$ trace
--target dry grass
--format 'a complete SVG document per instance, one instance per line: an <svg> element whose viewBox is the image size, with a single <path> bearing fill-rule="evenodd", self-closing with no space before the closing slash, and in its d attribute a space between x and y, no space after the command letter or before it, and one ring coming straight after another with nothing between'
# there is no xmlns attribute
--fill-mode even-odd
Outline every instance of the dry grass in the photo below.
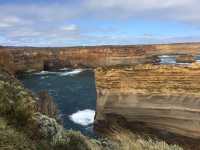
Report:
<svg viewBox="0 0 200 150"><path fill-rule="evenodd" d="M126 129L124 129L117 127L116 129L116 127L111 131L113 132L109 135L113 140L114 138L115 142L119 143L118 150L182 150L184 149L177 145L170 145L163 141L155 140L152 139L148 137L149 138L145 138L145 139L139 136L134 134L130 131Z"/></svg>

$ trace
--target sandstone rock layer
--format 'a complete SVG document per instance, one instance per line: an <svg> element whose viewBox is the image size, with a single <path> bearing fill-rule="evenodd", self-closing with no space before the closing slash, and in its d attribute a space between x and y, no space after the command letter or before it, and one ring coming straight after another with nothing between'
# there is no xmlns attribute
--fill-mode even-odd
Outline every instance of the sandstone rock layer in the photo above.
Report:
<svg viewBox="0 0 200 150"><path fill-rule="evenodd" d="M114 116L119 116L124 119L124 120L128 126L136 129L135 125L139 123L141 124L137 129L145 130L145 127L175 134L187 137L199 139L200 137L200 65L196 64L186 65L162 65L142 64L130 66L98 68L95 70L97 91L98 94L97 99L97 112L95 122L97 128L103 122L108 122L113 119Z"/></svg>
<svg viewBox="0 0 200 150"><path fill-rule="evenodd" d="M122 46L101 46L79 47L44 48L24 47L0 47L0 65L5 67L14 73L18 72L31 71L39 71L45 69L56 69L64 67L87 67L91 68L111 66L118 66L138 64L150 62L148 63L154 63L156 56L165 54L175 55L179 54L184 55L189 55L190 57L183 57L178 60L183 61L188 61L193 62L191 57L195 55L200 55L200 43L186 43L184 44L177 44L155 45L144 45Z"/></svg>

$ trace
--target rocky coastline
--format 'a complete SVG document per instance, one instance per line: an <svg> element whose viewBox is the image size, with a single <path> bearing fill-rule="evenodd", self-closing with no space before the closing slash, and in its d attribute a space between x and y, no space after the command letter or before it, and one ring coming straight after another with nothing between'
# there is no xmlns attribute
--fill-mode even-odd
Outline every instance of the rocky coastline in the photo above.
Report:
<svg viewBox="0 0 200 150"><path fill-rule="evenodd" d="M19 145L18 150L22 145L26 149L54 149L87 150L92 149L120 150L145 149L160 150L169 149L191 149L196 150L200 149L198 142L200 137L199 116L199 102L200 94L199 90L200 74L200 66L194 58L200 55L200 43L184 43L182 44L154 45L116 46L82 47L60 48L42 48L20 47L0 47L0 85L1 89L0 110L0 117L1 121L0 134L4 134L5 128L19 135L21 141L12 141ZM40 93L39 96L35 96L22 85L15 77L16 74L46 70L54 70L67 67L74 68L90 68L94 69L96 79L97 101L95 123L95 129L109 138L99 140L91 139L79 133L72 131L66 131L59 122L56 116L58 111L51 98L46 93ZM175 56L177 64L166 65L161 63L160 56L169 56ZM11 136L1 140L6 142L0 142L0 149L11 138L16 138ZM24 139L28 139L23 145L19 144L24 142ZM3 147L8 147L13 144L8 144ZM180 147L172 144L182 145Z"/></svg>
<svg viewBox="0 0 200 150"><path fill-rule="evenodd" d="M176 145L169 145L163 141L153 140L146 140L140 137L133 134L129 131L121 128L114 130L108 135L98 139L92 139L89 137L83 135L79 132L70 130L65 130L57 116L58 111L52 99L46 92L42 92L37 95L34 94L29 90L23 87L23 85L16 79L14 75L2 68L0 68L0 149L3 150L47 150L45 149L52 150L116 150L149 149L149 146L156 150L157 148L165 150L169 150L173 149L178 150L182 150L182 148Z"/></svg>
<svg viewBox="0 0 200 150"><path fill-rule="evenodd" d="M102 46L68 47L47 48L43 47L0 47L0 65L5 67L8 70L14 73L37 71L46 70L51 70L55 69L68 67L75 68L92 68L114 66L130 66L136 64L153 63L157 63L159 58L156 56L165 55L184 55L179 58L179 62L187 62L186 58L191 61L191 57L198 55L200 55L200 43L183 43L181 44L174 44L152 45L148 45L112 46Z"/></svg>

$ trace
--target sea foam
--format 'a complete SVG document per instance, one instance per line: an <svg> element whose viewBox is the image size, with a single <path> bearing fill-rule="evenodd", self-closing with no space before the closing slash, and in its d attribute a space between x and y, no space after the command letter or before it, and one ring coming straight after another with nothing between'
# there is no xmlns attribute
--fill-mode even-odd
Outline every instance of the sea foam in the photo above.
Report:
<svg viewBox="0 0 200 150"><path fill-rule="evenodd" d="M62 76L70 76L68 75L72 76L80 73L85 70L81 69L77 69L71 70L70 71L66 69L68 68L65 68L65 71L63 68L62 72L58 72L44 71L38 72L33 74L38 75L42 75L40 76L45 75L50 75L50 74Z"/></svg>
<svg viewBox="0 0 200 150"><path fill-rule="evenodd" d="M77 112L72 114L72 115L69 116L70 120L77 124L84 126L89 126L87 125L93 124L95 115L95 111L93 110L87 109L85 110L77 111Z"/></svg>
<svg viewBox="0 0 200 150"><path fill-rule="evenodd" d="M80 73L84 70L81 69L75 69L75 70L63 72L58 75L63 76L67 76L69 75L72 76Z"/></svg>
<svg viewBox="0 0 200 150"><path fill-rule="evenodd" d="M57 72L44 71L40 71L42 72L33 73L36 75L46 75L53 74L57 74Z"/></svg>

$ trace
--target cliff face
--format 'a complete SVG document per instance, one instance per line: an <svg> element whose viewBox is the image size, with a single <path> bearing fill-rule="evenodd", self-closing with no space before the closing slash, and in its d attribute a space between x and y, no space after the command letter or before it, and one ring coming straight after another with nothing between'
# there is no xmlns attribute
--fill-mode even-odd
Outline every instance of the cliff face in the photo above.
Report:
<svg viewBox="0 0 200 150"><path fill-rule="evenodd" d="M39 71L45 69L54 69L64 67L87 67L94 68L102 66L110 66L139 64L149 62L153 62L155 56L165 54L180 54L195 55L200 54L200 43L194 43L192 44L180 44L158 45L150 45L128 46L109 46L87 47L79 47L57 48L42 48L20 47L0 47L0 65L5 66L12 72L29 71Z"/></svg>
<svg viewBox="0 0 200 150"><path fill-rule="evenodd" d="M115 65L122 64L126 65L138 62L140 57L145 57L141 55L143 55L145 47L148 47L149 50L151 46L137 47L139 46L117 47L110 47L104 46L106 47L83 47L61 48L21 48L5 47L0 49L0 63L8 68L14 72L21 71L26 71L37 70L35 71L46 69L54 69L64 67L88 67L92 68L96 67L101 66Z"/></svg>
<svg viewBox="0 0 200 150"><path fill-rule="evenodd" d="M156 131L157 135L161 133L171 133L196 139L200 139L200 65L196 64L188 65L162 65L140 64L131 66L117 67L98 68L95 70L97 91L98 94L97 99L97 112L95 121L96 129L102 129L102 124L108 125L113 124L114 118L120 118L118 121L127 127L132 129L135 131L147 132Z"/></svg>

